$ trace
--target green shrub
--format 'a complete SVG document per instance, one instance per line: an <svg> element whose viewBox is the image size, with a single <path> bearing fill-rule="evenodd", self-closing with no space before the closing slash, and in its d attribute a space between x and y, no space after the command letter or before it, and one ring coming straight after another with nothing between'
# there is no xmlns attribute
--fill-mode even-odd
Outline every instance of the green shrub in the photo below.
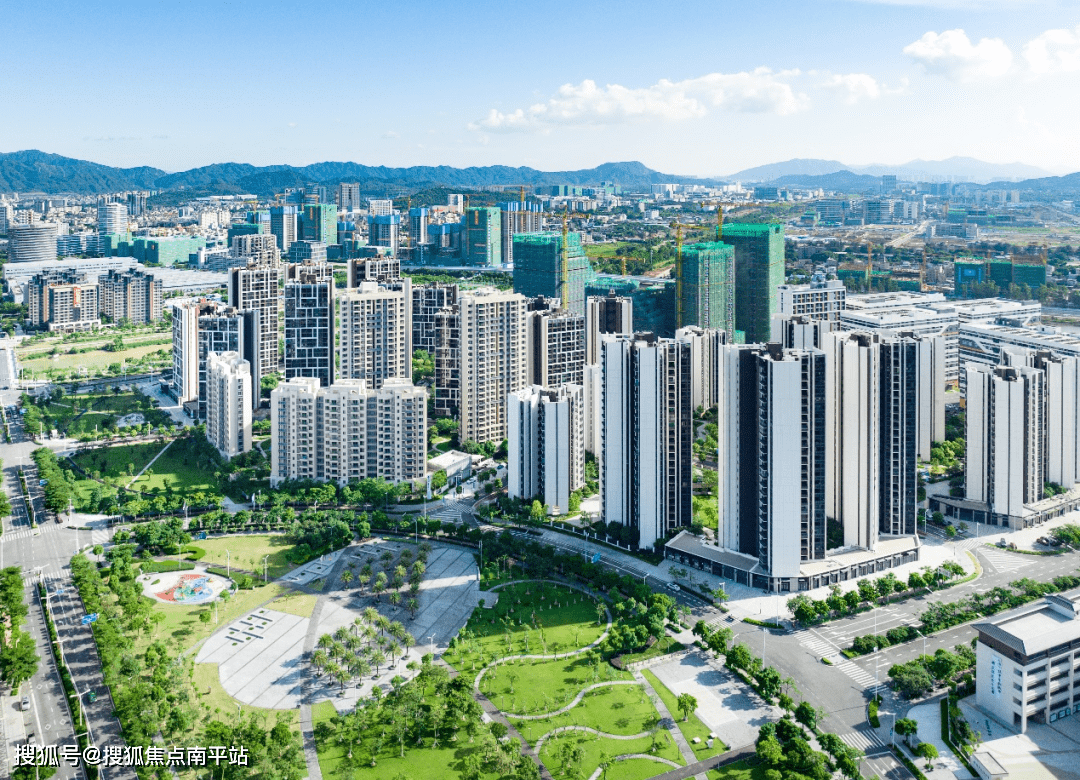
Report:
<svg viewBox="0 0 1080 780"><path fill-rule="evenodd" d="M148 561L141 564L141 569L143 573L156 573L194 570L195 566L193 562L183 561L167 560L159 562Z"/></svg>

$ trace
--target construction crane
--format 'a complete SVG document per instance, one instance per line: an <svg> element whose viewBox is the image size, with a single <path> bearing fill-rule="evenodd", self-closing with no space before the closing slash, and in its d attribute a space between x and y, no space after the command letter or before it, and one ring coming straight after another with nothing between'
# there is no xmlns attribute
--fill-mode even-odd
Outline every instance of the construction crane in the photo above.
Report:
<svg viewBox="0 0 1080 780"><path fill-rule="evenodd" d="M525 202L525 190L524 186L520 186L519 191L519 200L523 205Z"/></svg>
<svg viewBox="0 0 1080 780"><path fill-rule="evenodd" d="M926 292L927 262L927 249L925 243L924 243L922 251L921 276L920 281L920 291Z"/></svg>
<svg viewBox="0 0 1080 780"><path fill-rule="evenodd" d="M569 274L568 267L568 238L569 234L568 223L569 218L588 218L593 216L587 213L571 212L564 210L562 214L562 235L560 281L560 295L562 308L568 312L570 308Z"/></svg>
<svg viewBox="0 0 1080 780"><path fill-rule="evenodd" d="M725 206L732 206L737 205L733 202L729 201L702 201L701 206L716 206L717 219L716 228L716 242L722 241L722 232L724 212L723 210Z"/></svg>
<svg viewBox="0 0 1080 780"><path fill-rule="evenodd" d="M867 250L867 262L866 279L868 290L872 287L872 276L873 244L868 241Z"/></svg>

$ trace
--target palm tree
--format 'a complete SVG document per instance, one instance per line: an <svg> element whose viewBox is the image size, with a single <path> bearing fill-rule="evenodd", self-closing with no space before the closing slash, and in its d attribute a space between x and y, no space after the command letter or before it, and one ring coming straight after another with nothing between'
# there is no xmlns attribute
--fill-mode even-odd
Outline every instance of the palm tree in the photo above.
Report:
<svg viewBox="0 0 1080 780"><path fill-rule="evenodd" d="M353 579L353 575L352 571L348 569L342 573L340 578L343 583L347 588Z"/></svg>
<svg viewBox="0 0 1080 780"><path fill-rule="evenodd" d="M375 674L378 675L380 667L386 663L386 654L381 650L374 650L371 655L370 658L371 663L375 666Z"/></svg>

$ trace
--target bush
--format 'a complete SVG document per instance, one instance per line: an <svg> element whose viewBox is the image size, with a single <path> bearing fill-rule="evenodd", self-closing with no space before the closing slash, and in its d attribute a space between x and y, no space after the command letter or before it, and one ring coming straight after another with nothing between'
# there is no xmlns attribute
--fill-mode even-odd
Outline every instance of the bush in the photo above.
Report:
<svg viewBox="0 0 1080 780"><path fill-rule="evenodd" d="M189 545L183 548L183 553L186 560L193 561L201 560L206 555L206 551L199 547Z"/></svg>
<svg viewBox="0 0 1080 780"><path fill-rule="evenodd" d="M880 720L878 714L880 698L876 697L868 704L868 720L871 726L875 728L880 727Z"/></svg>

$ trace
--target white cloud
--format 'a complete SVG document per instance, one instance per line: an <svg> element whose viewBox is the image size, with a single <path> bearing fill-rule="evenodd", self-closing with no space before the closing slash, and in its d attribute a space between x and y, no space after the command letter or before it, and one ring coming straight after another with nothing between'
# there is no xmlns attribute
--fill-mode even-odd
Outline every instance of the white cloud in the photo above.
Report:
<svg viewBox="0 0 1080 780"><path fill-rule="evenodd" d="M928 72L963 80L1001 76L1010 69L1013 56L1007 45L1000 39L983 38L975 45L961 28L938 33L931 31L904 48L903 52L924 67Z"/></svg>
<svg viewBox="0 0 1080 780"><path fill-rule="evenodd" d="M1080 25L1073 30L1055 29L1046 31L1028 43L1024 48L1023 54L1031 71L1037 74L1067 73L1080 71Z"/></svg>
<svg viewBox="0 0 1080 780"><path fill-rule="evenodd" d="M382 135L383 138L391 139L399 137L399 133L393 130L386 130Z"/></svg>
<svg viewBox="0 0 1080 780"><path fill-rule="evenodd" d="M875 78L867 74L853 73L849 74L835 74L821 85L825 88L838 93L842 95L846 103L855 104L864 99L875 99L881 96L883 90Z"/></svg>
<svg viewBox="0 0 1080 780"><path fill-rule="evenodd" d="M716 73L677 82L662 80L648 87L630 88L613 83L602 87L592 80L563 85L549 100L505 113L492 108L486 117L469 125L470 129L503 132L543 130L555 125L601 125L653 119L676 121L705 116L711 108L736 112L790 114L805 109L809 103L806 96L796 92L789 80L799 75L799 71L773 71L767 68L759 68L753 71L730 74Z"/></svg>

